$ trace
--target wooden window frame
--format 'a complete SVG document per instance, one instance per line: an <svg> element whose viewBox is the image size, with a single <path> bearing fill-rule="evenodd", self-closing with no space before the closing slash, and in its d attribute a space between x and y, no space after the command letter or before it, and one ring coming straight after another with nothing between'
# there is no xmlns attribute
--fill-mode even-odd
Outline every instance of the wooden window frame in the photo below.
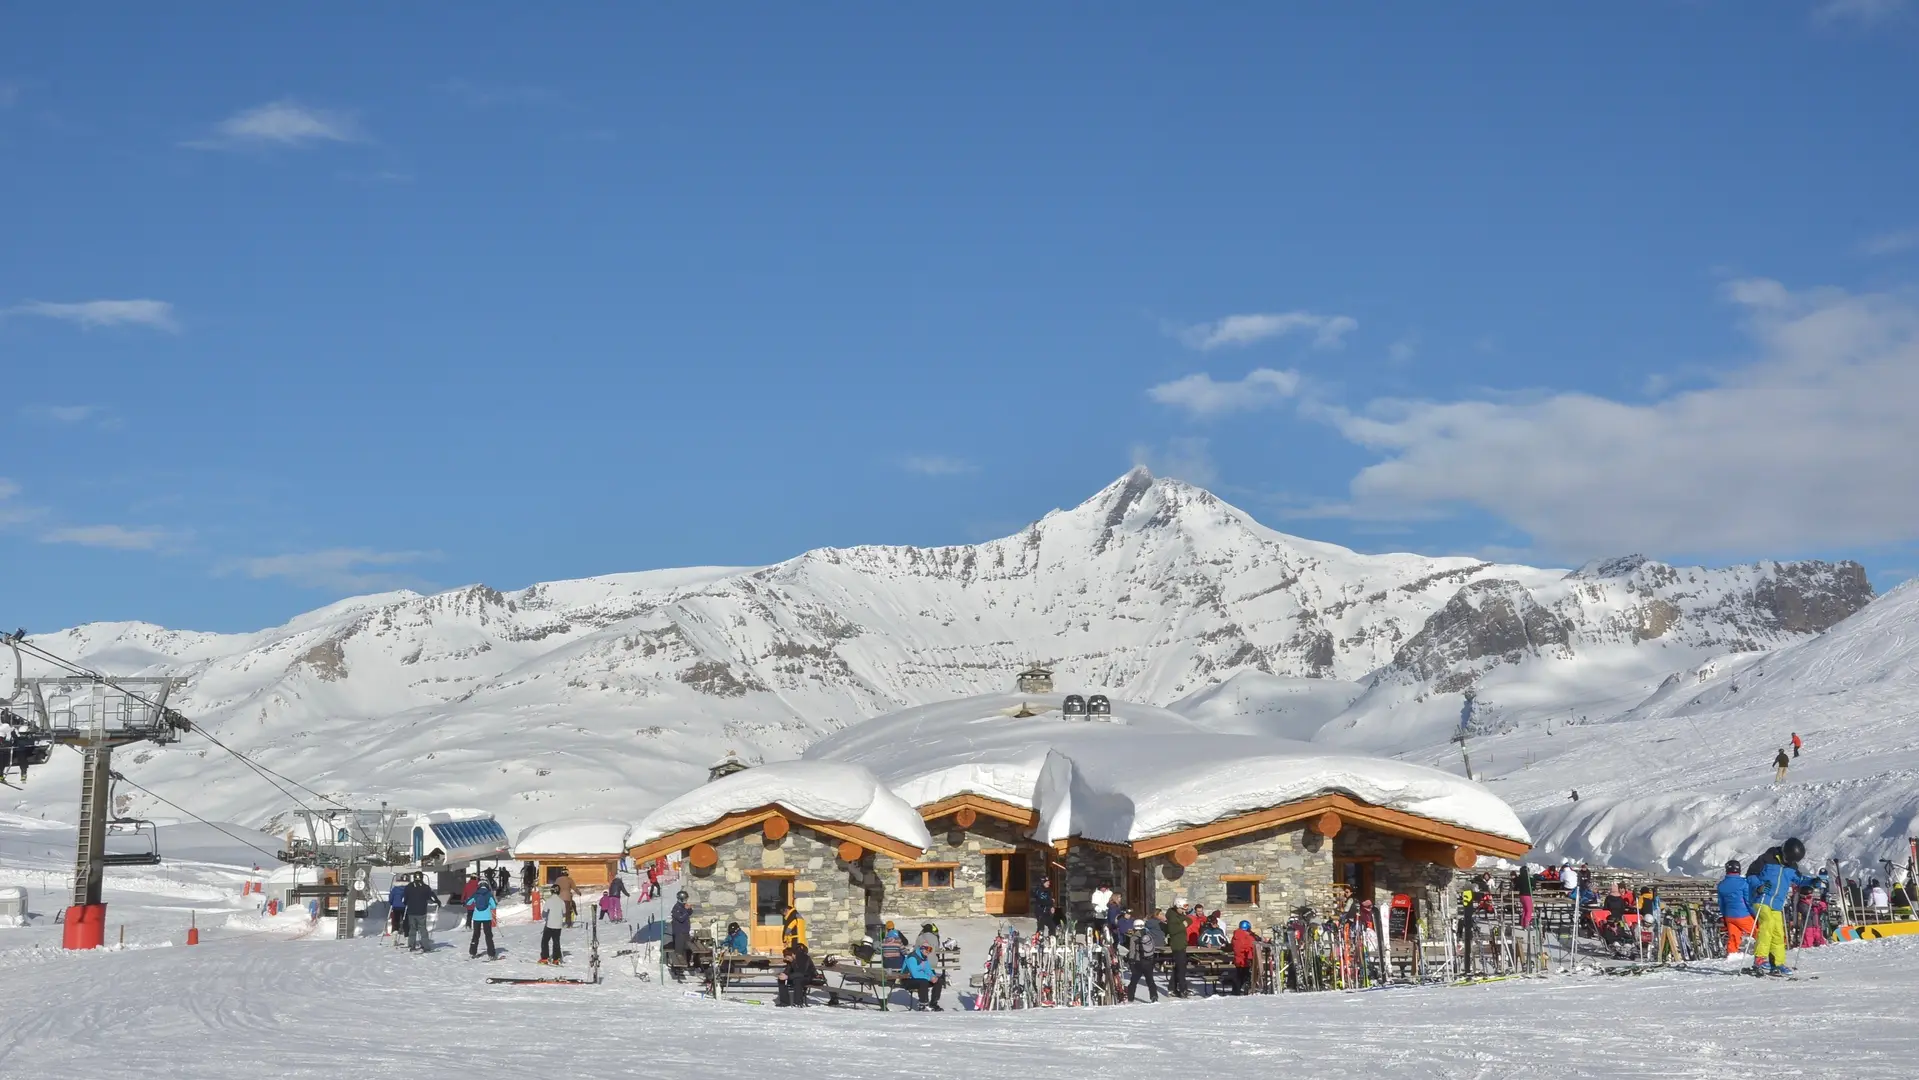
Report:
<svg viewBox="0 0 1919 1080"><path fill-rule="evenodd" d="M902 863L895 865L896 872L900 874L919 870L922 874L922 883L917 885L908 884L900 877L896 877L896 888L908 891L924 891L944 889L957 887L959 879L958 872L960 864L956 862ZM948 881L944 884L932 884L930 880L931 871L944 870L948 872Z"/></svg>
<svg viewBox="0 0 1919 1080"><path fill-rule="evenodd" d="M1227 888L1223 906L1236 908L1249 907L1258 907L1261 902L1261 893L1265 875L1243 874L1224 874L1218 878ZM1251 895L1247 901L1237 902L1230 898L1232 885L1250 885Z"/></svg>

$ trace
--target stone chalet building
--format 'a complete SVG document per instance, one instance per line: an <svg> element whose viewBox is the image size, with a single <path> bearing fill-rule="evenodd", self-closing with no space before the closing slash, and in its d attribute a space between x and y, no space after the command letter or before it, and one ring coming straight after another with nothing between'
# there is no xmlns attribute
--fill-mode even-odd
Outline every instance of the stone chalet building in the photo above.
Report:
<svg viewBox="0 0 1919 1080"><path fill-rule="evenodd" d="M633 828L629 852L637 862L681 851L691 874L682 879L703 931L731 920L748 927L754 951L778 951L780 917L790 902L805 916L815 949L845 951L892 919L909 928L928 920L1031 915L1036 895L1048 891L1069 921L1088 916L1093 889L1105 881L1136 911L1170 906L1181 897L1265 930L1306 904L1328 913L1354 897L1371 897L1383 911L1397 893L1419 908L1445 912L1452 876L1487 854L1515 860L1530 851L1530 838L1510 808L1479 784L1439 770L1282 740L1216 733L1161 708L1115 701L1106 715L1087 715L1068 695L1017 693L974 697L887 714L839 732L810 748L803 759L734 772L670 802Z"/></svg>

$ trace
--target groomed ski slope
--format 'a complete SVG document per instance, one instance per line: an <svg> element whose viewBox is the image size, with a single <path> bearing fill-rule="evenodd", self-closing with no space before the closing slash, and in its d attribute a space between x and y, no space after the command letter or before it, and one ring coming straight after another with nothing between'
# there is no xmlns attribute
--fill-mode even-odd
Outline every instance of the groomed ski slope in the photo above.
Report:
<svg viewBox="0 0 1919 1080"><path fill-rule="evenodd" d="M1630 977L1588 975L1458 986L1190 1001L1098 1009L926 1014L816 1008L801 1012L690 997L682 987L635 979L629 960L609 957L600 987L488 987L487 976L536 974L537 933L523 904L505 907L498 939L509 955L497 963L467 960L464 934L448 925L434 954L413 957L377 937L333 942L330 922L310 930L303 915L261 918L237 894L249 868L197 861L108 876L109 928L126 925L129 948L65 953L50 914L62 903L61 830L0 818L0 884L29 884L40 920L28 928L0 929L0 1075L235 1080L459 1075L726 1078L747 1074L827 1080L900 1076L1057 1078L1190 1076L1229 1080L1299 1077L1692 1077L1842 1075L1850 1079L1907 1076L1919 1042L1911 1027L1911 1003L1919 989L1919 939L1834 946L1800 954L1801 969L1820 978L1796 983L1675 970ZM181 945L189 910L199 911L202 945ZM584 934L567 933L569 948L584 946Z"/></svg>

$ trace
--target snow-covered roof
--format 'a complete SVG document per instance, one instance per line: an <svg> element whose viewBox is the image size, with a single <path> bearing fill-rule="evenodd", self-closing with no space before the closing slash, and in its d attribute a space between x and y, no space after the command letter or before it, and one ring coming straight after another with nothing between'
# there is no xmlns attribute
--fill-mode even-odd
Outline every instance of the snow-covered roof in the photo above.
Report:
<svg viewBox="0 0 1919 1080"><path fill-rule="evenodd" d="M489 811L473 808L448 808L415 815L414 824L439 824L457 821L466 821L490 819L494 816Z"/></svg>
<svg viewBox="0 0 1919 1080"><path fill-rule="evenodd" d="M931 845L931 838L916 808L886 787L866 767L849 763L801 760L763 765L705 784L661 806L633 827L628 844L638 846L674 833L709 825L729 815L777 805L802 818L823 822L856 825L919 850Z"/></svg>
<svg viewBox="0 0 1919 1080"><path fill-rule="evenodd" d="M1065 719L1058 710L1063 695L990 694L895 712L843 730L807 749L806 760L863 764L916 807L970 793L1036 811L1035 837L1052 842L1070 836L1119 843L1139 841L1322 795L1342 794L1360 802L1523 843L1531 843L1525 828L1503 800L1473 781L1428 767L1352 753L1329 753L1317 745L1267 737L1218 734L1165 709L1114 700L1111 716Z"/></svg>
<svg viewBox="0 0 1919 1080"><path fill-rule="evenodd" d="M627 849L628 823L614 820L582 818L561 820L533 825L522 831L511 849L515 858L572 855L623 855Z"/></svg>

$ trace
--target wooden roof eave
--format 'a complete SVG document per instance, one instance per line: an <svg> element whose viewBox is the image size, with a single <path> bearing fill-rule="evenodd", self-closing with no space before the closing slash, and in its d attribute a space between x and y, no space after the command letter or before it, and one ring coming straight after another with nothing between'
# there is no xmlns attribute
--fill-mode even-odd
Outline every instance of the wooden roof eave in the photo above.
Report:
<svg viewBox="0 0 1919 1080"><path fill-rule="evenodd" d="M961 809L972 809L977 813L992 817L1023 828L1032 828L1038 824L1037 810L970 793L962 793L917 807L918 811L924 820L929 822L954 813Z"/></svg>
<svg viewBox="0 0 1919 1080"><path fill-rule="evenodd" d="M1198 845L1215 842L1266 829L1309 819L1330 810L1339 814L1343 820L1389 834L1468 847L1478 852L1518 859L1531 850L1531 844L1359 801L1348 796L1334 793L1223 819L1212 823L1135 841L1132 846L1135 856L1143 858L1166 853L1186 844Z"/></svg>
<svg viewBox="0 0 1919 1080"><path fill-rule="evenodd" d="M627 852L637 862L647 861L749 828L777 815L826 835L901 859L912 860L920 857L923 849L856 824L824 821L803 817L777 805L771 805L753 810L728 814L707 825L681 830L632 847Z"/></svg>

